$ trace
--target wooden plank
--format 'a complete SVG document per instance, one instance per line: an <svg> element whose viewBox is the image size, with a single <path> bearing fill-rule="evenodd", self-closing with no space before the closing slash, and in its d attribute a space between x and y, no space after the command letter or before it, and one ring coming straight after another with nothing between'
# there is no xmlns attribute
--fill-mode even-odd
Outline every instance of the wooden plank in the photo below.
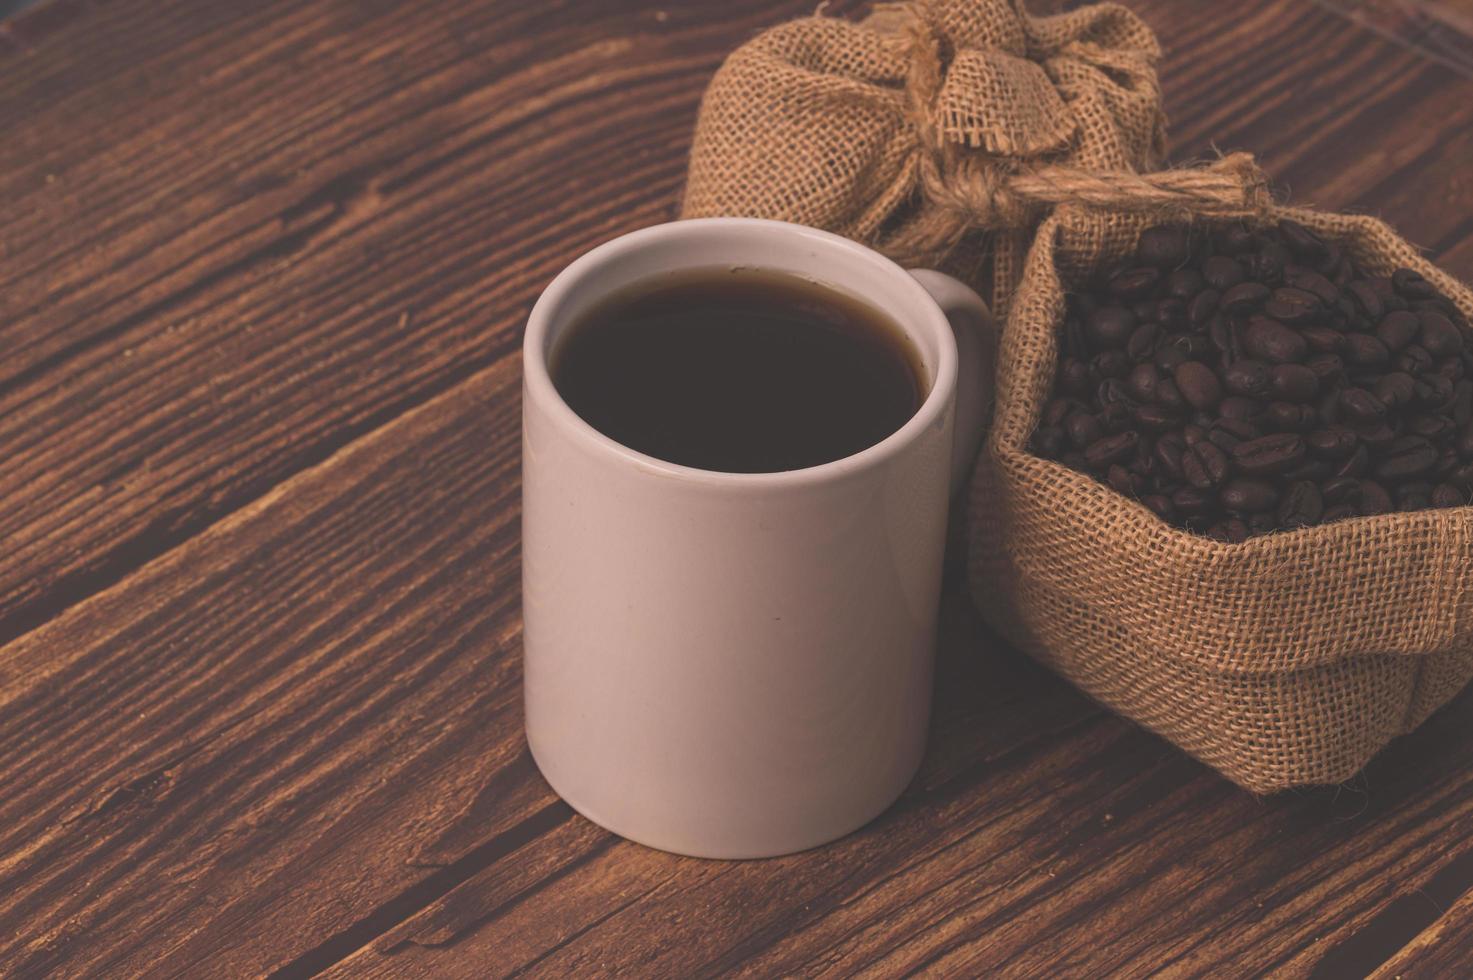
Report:
<svg viewBox="0 0 1473 980"><path fill-rule="evenodd" d="M1374 973L1375 980L1397 980L1422 977L1454 977L1465 975L1473 955L1473 891L1459 897L1436 922L1418 935ZM1428 894L1425 890L1417 897L1440 908L1448 896Z"/></svg>
<svg viewBox="0 0 1473 980"><path fill-rule="evenodd" d="M1353 22L1473 78L1473 0L1318 0L1323 4L1350 18Z"/></svg>
<svg viewBox="0 0 1473 980"><path fill-rule="evenodd" d="M0 650L0 973L266 972L419 974L596 971L1029 972L1075 968L1192 974L1379 964L1438 917L1403 900L1426 888L1466 896L1473 707L1467 694L1346 788L1257 801L1096 707L1029 662L997 647L952 590L935 735L922 779L891 815L837 846L767 864L723 865L672 858L616 841L570 814L535 776L519 741L515 556L515 323L542 279L588 243L669 212L696 93L720 52L779 9L608 8L526 7L440 6L408 24L388 6L322 2L290 8L268 32L243 5L161 5L164 41L128 34L116 56L96 32L137 7L120 2L91 7L8 62L0 109L38 165L6 143L17 202L3 269L34 309L0 321L0 339L18 351L0 409L51 399L2 436L23 452L0 465L0 493L44 528L27 560L41 587L10 578L11 626L61 615ZM1416 236L1468 256L1452 217L1470 212L1462 184L1431 205L1418 187L1384 181L1388 166L1435 177L1467 162L1461 82L1297 2L1259 2L1207 15L1160 1L1140 4L1173 50L1165 80L1186 146L1264 141L1268 163L1320 203L1382 210ZM229 130L210 152L180 153L182 135L225 118L267 127L239 185L210 169L257 140ZM78 145L154 176L113 174L83 158L46 184L47 161L66 160L56 118L76 119ZM96 496L97 460L48 478L78 455L115 456L152 437L112 498ZM110 110L153 136L91 141ZM199 109L174 90L203 67L218 72ZM409 405L423 408L363 438Z"/></svg>
<svg viewBox="0 0 1473 980"><path fill-rule="evenodd" d="M344 451L0 652L0 974L190 972L208 962L217 976L270 970L378 913L396 920L428 899L414 889L431 882L432 896L570 812L531 776L520 730L518 573L518 360L513 357ZM446 866L429 845L464 809L475 814L477 844Z"/></svg>
<svg viewBox="0 0 1473 980"><path fill-rule="evenodd" d="M564 262L602 239L671 216L699 91L722 55L756 26L801 10L793 1L668 10L656 3L590 4L442 0L414 7L333 0L312 3L232 4L121 1L83 7L8 60L0 81L0 194L8 202L0 242L0 490L0 640L17 635L181 541L359 436L510 352L534 293Z"/></svg>

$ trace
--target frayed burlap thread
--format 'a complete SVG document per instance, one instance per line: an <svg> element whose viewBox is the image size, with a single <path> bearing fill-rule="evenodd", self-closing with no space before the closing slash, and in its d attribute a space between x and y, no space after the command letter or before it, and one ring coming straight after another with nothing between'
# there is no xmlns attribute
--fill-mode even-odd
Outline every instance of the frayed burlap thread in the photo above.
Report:
<svg viewBox="0 0 1473 980"><path fill-rule="evenodd" d="M727 57L704 96L693 144L682 213L685 218L726 215L772 218L831 230L876 248L903 263L937 265L965 273L984 265L995 310L1004 309L1033 229L1051 206L1087 175L1157 170L1165 153L1164 118L1155 67L1161 53L1153 33L1127 8L1106 2L1055 16L1033 17L1019 0L924 0L914 3L881 5L861 23L817 15L767 29Z"/></svg>
<svg viewBox="0 0 1473 980"><path fill-rule="evenodd" d="M1008 638L1105 704L1169 739L1248 789L1265 793L1301 785L1340 782L1352 776L1390 739L1415 727L1473 679L1473 507L1361 518L1227 545L1171 528L1144 507L1079 473L1031 454L1026 447L1052 385L1066 294L1100 258L1094 254L1070 254L1060 216L1044 222L1034 242L1001 340L994 423L970 490L970 588L985 616ZM1289 217L1341 244L1366 270L1384 275L1401 266L1416 269L1473 317L1473 292L1433 266L1378 219L1270 207L1257 221ZM1115 235L1133 242L1150 219L1111 214Z"/></svg>

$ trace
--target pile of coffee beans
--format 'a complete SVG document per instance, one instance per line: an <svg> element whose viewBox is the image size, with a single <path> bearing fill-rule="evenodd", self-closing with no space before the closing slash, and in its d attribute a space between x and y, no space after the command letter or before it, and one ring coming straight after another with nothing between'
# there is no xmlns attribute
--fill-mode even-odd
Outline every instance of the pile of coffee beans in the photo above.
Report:
<svg viewBox="0 0 1473 980"><path fill-rule="evenodd" d="M1463 505L1473 499L1473 343L1465 343L1467 323L1456 306L1414 270L1402 268L1387 277L1366 274L1342 249L1290 220L1268 228L1158 226L1143 232L1134 257L1069 298L1055 388L1032 440L1032 451L1093 476L1177 526L1225 541L1365 515Z"/></svg>

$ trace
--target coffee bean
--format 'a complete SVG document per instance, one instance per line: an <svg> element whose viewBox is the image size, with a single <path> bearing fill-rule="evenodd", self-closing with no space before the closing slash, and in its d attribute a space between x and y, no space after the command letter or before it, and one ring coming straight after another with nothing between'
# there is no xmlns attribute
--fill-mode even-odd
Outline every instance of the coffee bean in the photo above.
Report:
<svg viewBox="0 0 1473 980"><path fill-rule="evenodd" d="M1312 260L1325 258L1327 254L1326 243L1303 225L1288 219L1282 219L1279 224L1279 230L1285 242L1295 255Z"/></svg>
<svg viewBox="0 0 1473 980"><path fill-rule="evenodd" d="M1419 273L1408 268L1398 268L1393 273L1391 277L1392 284L1397 293L1406 299L1422 299L1431 298L1439 295L1436 289Z"/></svg>
<svg viewBox="0 0 1473 980"><path fill-rule="evenodd" d="M1435 361L1431 354L1423 347L1418 344L1410 344L1399 352L1393 362L1396 368L1414 376L1420 376L1433 369Z"/></svg>
<svg viewBox="0 0 1473 980"><path fill-rule="evenodd" d="M1299 403L1313 400L1318 390L1318 380L1316 374L1308 367L1296 364L1278 364L1270 370L1270 387L1277 398L1287 401Z"/></svg>
<svg viewBox="0 0 1473 980"><path fill-rule="evenodd" d="M1345 291L1353 300L1363 314L1373 322L1379 321L1384 314L1385 309L1376 290L1365 279L1349 283Z"/></svg>
<svg viewBox="0 0 1473 980"><path fill-rule="evenodd" d="M1387 444L1373 467L1374 474L1380 479L1395 481L1410 479L1430 472L1438 462L1441 453L1425 438L1414 434L1394 438Z"/></svg>
<svg viewBox="0 0 1473 980"><path fill-rule="evenodd" d="M1132 395L1140 401L1146 402L1154 399L1156 386L1161 379L1160 372L1151 364L1138 364L1132 369L1126 379L1126 385Z"/></svg>
<svg viewBox="0 0 1473 980"><path fill-rule="evenodd" d="M1263 411L1263 404L1256 400L1239 396L1229 396L1221 400L1218 409L1222 417L1250 421L1261 416Z"/></svg>
<svg viewBox="0 0 1473 980"><path fill-rule="evenodd" d="M1138 326L1131 332L1126 344L1127 355L1134 361L1143 361L1154 352L1160 336L1160 327L1154 323L1146 323Z"/></svg>
<svg viewBox="0 0 1473 980"><path fill-rule="evenodd" d="M1175 526L1226 542L1363 515L1465 505L1473 496L1473 349L1462 312L1412 269L1388 276L1364 275L1340 246L1290 222L1255 231L1235 222L1194 230L1162 224L1141 236L1134 259L1094 280L1100 285L1071 295L1060 327L1056 395L1043 406L1031 449L1091 475L1124 496L1140 499L1155 515Z"/></svg>
<svg viewBox="0 0 1473 980"><path fill-rule="evenodd" d="M1320 319L1325 311L1320 299L1310 292L1292 287L1283 287L1275 290L1264 306L1265 315L1283 324L1304 324Z"/></svg>
<svg viewBox="0 0 1473 980"><path fill-rule="evenodd" d="M1218 311L1220 300L1220 293L1215 289L1208 288L1199 292L1187 302L1187 320L1193 326L1199 328L1208 323Z"/></svg>
<svg viewBox="0 0 1473 980"><path fill-rule="evenodd" d="M1277 502L1278 495L1273 486L1265 481L1239 478L1231 481L1223 487L1219 498L1224 508L1242 514L1252 514L1272 510Z"/></svg>
<svg viewBox="0 0 1473 980"><path fill-rule="evenodd" d="M1155 399L1158 405L1177 413L1185 412L1188 406L1173 379L1165 378L1157 383L1155 390Z"/></svg>
<svg viewBox="0 0 1473 980"><path fill-rule="evenodd" d="M1349 418L1358 422L1372 423L1384 419L1386 412L1386 405L1372 393L1362 388L1347 388L1340 392L1339 399L1340 407Z"/></svg>
<svg viewBox="0 0 1473 980"><path fill-rule="evenodd" d="M1208 411L1217 406L1222 397L1222 385L1216 373L1199 361L1186 361L1176 367L1174 377L1177 387L1186 401L1197 410Z"/></svg>
<svg viewBox="0 0 1473 980"><path fill-rule="evenodd" d="M1359 444L1359 440L1355 433L1347 427L1335 425L1313 431L1303 437L1309 453L1321 459L1334 460L1342 460L1350 456L1356 449Z"/></svg>
<svg viewBox="0 0 1473 980"><path fill-rule="evenodd" d="M1467 496L1451 484L1445 483L1440 483L1433 488L1430 497L1430 502L1433 507L1440 508L1447 508L1465 505L1468 501Z"/></svg>
<svg viewBox="0 0 1473 980"><path fill-rule="evenodd" d="M1128 310L1116 304L1099 308L1085 320L1087 335L1097 351L1120 347L1124 345L1137 325L1137 318Z"/></svg>
<svg viewBox="0 0 1473 980"><path fill-rule="evenodd" d="M1271 296L1273 291L1257 282L1242 282L1224 290L1219 307L1230 314L1246 314L1261 309Z"/></svg>
<svg viewBox="0 0 1473 980"><path fill-rule="evenodd" d="M1324 504L1320 489L1314 483L1307 480L1300 480L1291 484L1280 501L1276 516L1281 527L1286 529L1311 526L1318 523L1323 516Z"/></svg>
<svg viewBox="0 0 1473 980"><path fill-rule="evenodd" d="M1138 266L1119 271L1109 278L1108 287L1111 293L1123 299L1139 299L1151 291L1161 279L1161 269L1151 266Z"/></svg>
<svg viewBox="0 0 1473 980"><path fill-rule="evenodd" d="M1182 455L1182 474L1190 485L1199 489L1208 489L1221 485L1228 475L1230 470L1228 459L1221 449L1208 440L1188 448Z"/></svg>
<svg viewBox="0 0 1473 980"><path fill-rule="evenodd" d="M1462 334L1447 316L1439 312L1423 312L1417 315L1421 327L1418 338L1421 345L1435 358L1460 353L1465 343Z"/></svg>
<svg viewBox="0 0 1473 980"><path fill-rule="evenodd" d="M1300 328L1299 332L1304 339L1309 349L1317 354L1335 354L1344 350L1346 346L1347 336L1336 330L1328 327L1310 325Z"/></svg>
<svg viewBox="0 0 1473 980"><path fill-rule="evenodd" d="M1360 484L1359 503L1356 511L1363 516L1369 516L1391 512L1394 508L1392 500L1387 490L1379 483L1373 480L1361 479Z"/></svg>
<svg viewBox="0 0 1473 980"><path fill-rule="evenodd" d="M1259 316L1249 321L1244 336L1244 345L1247 352L1255 358L1275 363L1295 362L1303 360L1308 352L1304 337L1276 320Z"/></svg>
<svg viewBox="0 0 1473 980"><path fill-rule="evenodd" d="M1353 333L1345 336L1344 358L1348 363L1359 366L1379 366L1389 361L1391 355L1385 344L1371 334Z"/></svg>
<svg viewBox="0 0 1473 980"><path fill-rule="evenodd" d="M1071 445L1077 449L1082 450L1103 436L1103 430L1099 422L1093 415L1086 412L1081 411L1073 414L1065 422L1065 432Z"/></svg>
<svg viewBox="0 0 1473 980"><path fill-rule="evenodd" d="M1291 468L1302 460L1306 452L1304 440L1296 433L1279 433L1240 443L1233 451L1233 462L1240 471L1253 476L1270 475L1282 472Z"/></svg>
<svg viewBox="0 0 1473 980"><path fill-rule="evenodd" d="M1138 432L1124 431L1111 436L1107 436L1097 440L1084 450L1084 456L1089 465L1098 467L1127 459L1134 455L1138 447L1140 439Z"/></svg>
<svg viewBox="0 0 1473 980"><path fill-rule="evenodd" d="M1223 381L1226 388L1232 393L1251 398L1259 398L1267 396L1273 390L1269 366L1260 361L1245 359L1235 361L1223 371Z"/></svg>

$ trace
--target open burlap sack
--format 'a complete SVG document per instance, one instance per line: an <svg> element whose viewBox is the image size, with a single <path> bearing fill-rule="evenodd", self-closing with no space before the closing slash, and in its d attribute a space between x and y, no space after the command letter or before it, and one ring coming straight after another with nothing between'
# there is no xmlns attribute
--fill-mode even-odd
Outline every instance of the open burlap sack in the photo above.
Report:
<svg viewBox="0 0 1473 980"><path fill-rule="evenodd" d="M1163 219L1203 220L1201 213L1141 206L1125 187L1120 200L1093 208L1066 207L1042 224L1027 260L1000 345L994 423L970 491L969 563L971 592L989 620L1008 638L1110 707L1163 735L1248 789L1260 792L1347 780L1393 737L1413 729L1473 677L1473 507L1364 517L1228 545L1170 527L1147 509L1081 473L1030 454L1027 444L1053 383L1066 294L1090 268L1130 249L1143 227ZM1430 264L1378 219L1274 207L1252 188L1242 202L1249 223L1290 217L1342 246L1365 270L1382 276L1402 265L1417 270L1473 317L1473 292ZM1090 227L1103 249L1084 251L1065 229L1073 221Z"/></svg>
<svg viewBox="0 0 1473 980"><path fill-rule="evenodd" d="M1125 7L1105 2L1055 16L1031 17L1020 0L928 0L879 6L861 23L822 15L799 19L765 31L730 54L705 93L694 139L683 209L685 218L726 215L774 218L831 230L876 248L906 264L945 265L991 291L995 310L1003 310L1033 229L1051 204L1080 197L1080 182L1099 172L1155 170L1164 155L1164 121L1155 67L1161 53L1153 33ZM1177 175L1160 178L1169 189Z"/></svg>

